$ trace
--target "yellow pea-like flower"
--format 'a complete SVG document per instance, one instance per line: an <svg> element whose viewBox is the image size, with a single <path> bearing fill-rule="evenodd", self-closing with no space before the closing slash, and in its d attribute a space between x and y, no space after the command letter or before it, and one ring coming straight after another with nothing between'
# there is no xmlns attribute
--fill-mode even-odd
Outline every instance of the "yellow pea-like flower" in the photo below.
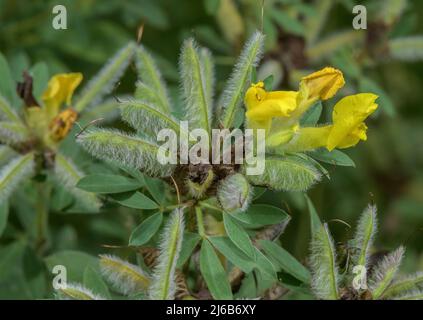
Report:
<svg viewBox="0 0 423 320"><path fill-rule="evenodd" d="M340 70L330 67L325 68L302 78L301 85L304 85L308 90L308 99L314 99L327 100L331 98L345 85L345 81L342 73Z"/></svg>
<svg viewBox="0 0 423 320"><path fill-rule="evenodd" d="M296 133L291 142L284 147L284 151L295 152L300 152L307 151L322 147L326 147L330 151L336 148L347 148L355 146L360 140L367 141L367 127L363 121L379 107L374 101L378 98L375 94L364 93L345 97L335 105L332 116L333 120L333 124L320 127L310 127L300 128Z"/></svg>
<svg viewBox="0 0 423 320"><path fill-rule="evenodd" d="M377 109L378 105L375 101L378 97L377 95L369 93L360 94L348 96L342 99L336 104L332 115L333 121L333 126L328 137L327 148L330 151L336 148L347 148L355 145L361 140L365 141L367 137L366 133L367 127L364 123L364 120Z"/></svg>
<svg viewBox="0 0 423 320"><path fill-rule="evenodd" d="M290 91L275 91L267 92L264 87L264 82L259 82L252 85L247 91L245 97L247 128L266 130L266 147L272 149L278 148L283 151L294 152L300 152L325 147L330 151L336 148L346 148L354 146L361 140L367 140L367 127L363 121L376 110L377 106L375 102L377 98L375 94L367 93L354 95L343 98L335 105L333 113L333 124L320 127L300 127L300 119L309 108L319 100L326 100L332 98L345 84L344 78L341 71L331 67L327 67L302 78L298 92Z"/></svg>
<svg viewBox="0 0 423 320"><path fill-rule="evenodd" d="M49 133L52 140L56 142L60 141L65 138L71 129L76 120L77 120L78 114L76 111L71 108L68 108L60 113L54 118L52 120L49 125Z"/></svg>
<svg viewBox="0 0 423 320"><path fill-rule="evenodd" d="M245 103L247 111L246 114L250 128L263 128L267 130L270 129L272 119L280 117L285 118L290 116L297 106L296 99L297 101L297 92L289 91L275 91L269 92L265 91L263 82L258 82L257 84L253 84L247 91L245 97Z"/></svg>
<svg viewBox="0 0 423 320"><path fill-rule="evenodd" d="M47 112L50 117L53 117L58 114L60 107L63 103L70 104L74 92L81 82L84 76L80 73L64 73L62 74L58 74L52 77L49 81L47 88L43 93L42 99L47 109Z"/></svg>

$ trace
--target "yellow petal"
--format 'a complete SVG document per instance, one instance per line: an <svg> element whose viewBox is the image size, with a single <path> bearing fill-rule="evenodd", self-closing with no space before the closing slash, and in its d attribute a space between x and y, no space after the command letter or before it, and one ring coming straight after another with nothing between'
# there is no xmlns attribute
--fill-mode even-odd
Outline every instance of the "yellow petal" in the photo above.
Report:
<svg viewBox="0 0 423 320"><path fill-rule="evenodd" d="M50 115L57 114L59 109L61 105L65 102L69 105L71 103L71 99L75 90L83 79L83 75L80 73L69 73L65 74L58 74L52 77L49 82L47 88L44 92L42 98L47 108Z"/></svg>
<svg viewBox="0 0 423 320"><path fill-rule="evenodd" d="M303 77L301 82L307 86L309 93L309 98L318 98L322 100L326 100L332 98L336 94L339 89L343 87L345 83L343 75L341 71L337 69L330 67L326 67L326 68L311 74L305 77Z"/></svg>
<svg viewBox="0 0 423 320"><path fill-rule="evenodd" d="M357 144L360 140L364 140L366 137L365 133L367 128L363 122L371 114L376 110L378 106L374 101L378 98L376 95L368 93L364 93L345 97L342 99L335 105L332 117L333 119L333 127L328 139L327 148L330 151L337 147L345 148Z"/></svg>
<svg viewBox="0 0 423 320"><path fill-rule="evenodd" d="M246 113L247 118L258 121L269 119L276 117L288 117L292 111L296 108L296 99L267 99L262 102L254 107L248 110Z"/></svg>
<svg viewBox="0 0 423 320"><path fill-rule="evenodd" d="M362 93L345 97L338 102L335 106L333 111L332 118L334 123L339 122L345 121L347 119L357 124L362 122L371 114L376 110L378 106L375 102L378 97L377 95L369 93Z"/></svg>
<svg viewBox="0 0 423 320"><path fill-rule="evenodd" d="M249 110L255 107L264 100L266 95L266 91L264 89L264 83L260 81L260 82L251 85L249 89L247 91L245 95L244 102L246 106L246 109Z"/></svg>
<svg viewBox="0 0 423 320"><path fill-rule="evenodd" d="M77 119L78 115L76 111L70 108L68 108L55 117L50 123L49 126L50 137L56 142L61 140L66 137L70 130L71 130L74 123Z"/></svg>
<svg viewBox="0 0 423 320"><path fill-rule="evenodd" d="M354 130L348 135L345 137L343 139L337 146L337 148L343 149L345 148L349 148L355 146L361 140L365 141L367 140L367 136L366 132L367 130L367 126L363 123L362 123Z"/></svg>

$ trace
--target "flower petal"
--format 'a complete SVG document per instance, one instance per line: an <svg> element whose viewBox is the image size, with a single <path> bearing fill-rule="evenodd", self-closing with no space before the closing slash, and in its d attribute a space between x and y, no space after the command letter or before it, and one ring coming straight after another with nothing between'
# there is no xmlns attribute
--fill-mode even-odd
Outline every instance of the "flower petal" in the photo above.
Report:
<svg viewBox="0 0 423 320"><path fill-rule="evenodd" d="M366 137L365 133L367 128L363 122L366 118L376 110L378 106L375 102L378 96L368 93L364 93L345 97L342 99L335 105L332 117L333 119L333 127L328 138L327 149L330 151L337 147L344 148L348 146L353 146Z"/></svg>
<svg viewBox="0 0 423 320"><path fill-rule="evenodd" d="M343 75L341 71L337 69L331 67L327 67L319 71L313 73L305 77L303 77L301 82L307 86L309 93L309 98L315 98L317 97L322 100L326 100L332 98L337 92L337 91L343 87L345 83Z"/></svg>
<svg viewBox="0 0 423 320"><path fill-rule="evenodd" d="M270 100L266 100L258 105L258 106L253 108L246 112L247 118L258 121L263 120L270 119L276 117L288 117L293 110L295 110L296 106L295 100L282 100L272 99Z"/></svg>
<svg viewBox="0 0 423 320"><path fill-rule="evenodd" d="M60 106L65 102L69 105L71 103L71 99L75 90L83 79L83 75L80 73L65 73L63 74L58 74L52 77L49 82L47 88L44 92L42 98L47 108L50 115L57 114Z"/></svg>

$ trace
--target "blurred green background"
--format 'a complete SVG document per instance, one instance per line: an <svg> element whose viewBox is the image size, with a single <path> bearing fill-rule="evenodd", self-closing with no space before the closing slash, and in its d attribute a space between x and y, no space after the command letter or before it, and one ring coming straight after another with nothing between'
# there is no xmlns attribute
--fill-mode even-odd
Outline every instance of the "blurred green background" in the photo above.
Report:
<svg viewBox="0 0 423 320"><path fill-rule="evenodd" d="M142 43L154 53L165 76L174 91L178 90L177 62L182 39L192 36L213 51L217 65L217 89L221 88L246 38L256 29L261 29L267 35L265 52L258 75L262 78L273 73L275 89L296 89L299 77L308 72L330 64L339 68L345 73L347 85L334 101L349 93L369 91L379 94L380 111L368 121L368 141L346 151L356 163L356 168L327 166L331 176L308 192L322 219L329 222L337 241L348 239L354 231L331 219L339 219L353 225L362 210L372 201L379 207L380 230L376 245L380 250L393 249L403 243L407 248L404 271L423 269L423 110L422 106L423 94L423 1L390 0L386 1L318 0L177 0L86 0L48 1L0 0L0 51L7 57L16 80L20 80L22 71L39 62L46 62L51 74L68 71L82 71L86 80L94 75L113 53L130 40L136 40L138 28L144 23ZM125 245L133 222L123 210L115 207L98 216L58 215L51 219L60 240L55 248L72 249L95 253L102 252L101 244ZM287 209L293 218L281 240L285 248L303 261L308 253L309 219L303 195L267 192L258 202L274 203ZM359 31L352 29L352 7L360 2L368 8L368 29ZM66 5L68 18L68 30L53 30L52 25L52 7L57 4ZM134 90L135 73L130 67L117 91L121 93L130 93ZM23 229L25 218L11 218L10 228ZM327 102L323 118L329 120L332 105ZM0 244L8 244L7 236L0 240Z"/></svg>

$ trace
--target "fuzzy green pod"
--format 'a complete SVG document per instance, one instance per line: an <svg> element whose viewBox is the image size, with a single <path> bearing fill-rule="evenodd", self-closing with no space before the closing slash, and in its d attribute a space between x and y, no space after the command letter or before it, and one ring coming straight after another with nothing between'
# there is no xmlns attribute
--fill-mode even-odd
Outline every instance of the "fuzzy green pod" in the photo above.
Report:
<svg viewBox="0 0 423 320"><path fill-rule="evenodd" d="M248 207L251 200L252 192L251 186L243 175L239 173L237 173L227 177L219 183L217 191L217 197L223 209L227 212L232 212L236 210L245 211Z"/></svg>

